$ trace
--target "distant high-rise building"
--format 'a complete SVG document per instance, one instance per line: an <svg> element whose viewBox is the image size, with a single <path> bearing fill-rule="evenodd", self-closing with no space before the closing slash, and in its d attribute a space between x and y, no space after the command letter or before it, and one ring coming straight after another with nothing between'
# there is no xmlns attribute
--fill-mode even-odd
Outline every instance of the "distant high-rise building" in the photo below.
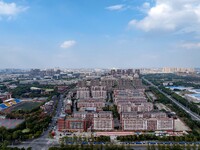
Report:
<svg viewBox="0 0 200 150"><path fill-rule="evenodd" d="M162 70L163 73L194 73L195 71L195 69L193 68L178 68L168 67L164 67Z"/></svg>
<svg viewBox="0 0 200 150"><path fill-rule="evenodd" d="M98 79L92 79L90 83L91 86L100 86L100 80Z"/></svg>
<svg viewBox="0 0 200 150"><path fill-rule="evenodd" d="M35 76L39 76L40 74L40 69L31 69L30 71L30 75L34 77Z"/></svg>
<svg viewBox="0 0 200 150"><path fill-rule="evenodd" d="M140 75L140 69L135 69L135 73L139 75Z"/></svg>
<svg viewBox="0 0 200 150"><path fill-rule="evenodd" d="M86 87L87 85L87 81L86 80L85 80L78 81L78 85L77 83L78 87Z"/></svg>
<svg viewBox="0 0 200 150"><path fill-rule="evenodd" d="M127 69L126 72L126 74L131 75L133 74L133 69Z"/></svg>
<svg viewBox="0 0 200 150"><path fill-rule="evenodd" d="M115 75L116 74L116 70L114 69L111 70L111 75Z"/></svg>

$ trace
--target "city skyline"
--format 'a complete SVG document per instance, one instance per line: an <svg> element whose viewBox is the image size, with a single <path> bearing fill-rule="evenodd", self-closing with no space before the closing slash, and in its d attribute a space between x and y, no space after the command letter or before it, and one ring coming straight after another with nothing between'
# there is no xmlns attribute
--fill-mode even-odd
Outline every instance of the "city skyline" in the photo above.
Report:
<svg viewBox="0 0 200 150"><path fill-rule="evenodd" d="M50 1L39 0L31 2L27 0L0 0L0 68L50 68L54 67L69 68L130 68L169 67L194 67L198 68L200 64L199 58L200 54L200 31L198 26L200 25L200 2L197 0L145 0L138 1L132 0L104 0L98 1L86 0L84 1L80 0L72 1L68 0Z"/></svg>

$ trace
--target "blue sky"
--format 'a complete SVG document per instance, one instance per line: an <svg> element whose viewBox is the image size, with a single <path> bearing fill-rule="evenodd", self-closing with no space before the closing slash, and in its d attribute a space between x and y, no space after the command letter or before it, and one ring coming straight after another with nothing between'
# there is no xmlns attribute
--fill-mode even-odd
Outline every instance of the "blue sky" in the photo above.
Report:
<svg viewBox="0 0 200 150"><path fill-rule="evenodd" d="M52 67L71 68L113 68L161 67L169 66L178 67L200 67L200 1L198 0L104 0L36 0L32 1L28 0L0 0L0 68L48 68Z"/></svg>

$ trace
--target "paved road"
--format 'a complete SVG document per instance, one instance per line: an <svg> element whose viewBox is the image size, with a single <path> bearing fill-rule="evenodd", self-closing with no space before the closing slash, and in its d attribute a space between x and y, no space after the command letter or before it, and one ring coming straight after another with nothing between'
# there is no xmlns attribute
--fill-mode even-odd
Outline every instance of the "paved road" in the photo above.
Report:
<svg viewBox="0 0 200 150"><path fill-rule="evenodd" d="M151 82L143 77L141 78L152 86L156 88L157 90L168 98L174 103L182 109L187 113L195 120L200 121L200 116L197 114L193 112L189 109L180 103L176 100L166 93L162 91L158 88L159 87L155 85Z"/></svg>
<svg viewBox="0 0 200 150"><path fill-rule="evenodd" d="M74 100L73 105L73 113L76 112L77 112L77 110L76 106L77 100Z"/></svg>
<svg viewBox="0 0 200 150"><path fill-rule="evenodd" d="M59 116L60 116L61 110L63 103L63 95L60 95L59 102L58 100L58 105L57 107L55 116L52 119L52 121L49 126L47 130L43 132L43 134L38 138L33 140L22 142L23 143L19 145L15 145L12 147L16 147L16 146L20 148L25 148L32 147L32 150L48 150L49 147L59 145L58 141L56 139L52 139L48 138L48 135L49 133L56 124L56 121Z"/></svg>

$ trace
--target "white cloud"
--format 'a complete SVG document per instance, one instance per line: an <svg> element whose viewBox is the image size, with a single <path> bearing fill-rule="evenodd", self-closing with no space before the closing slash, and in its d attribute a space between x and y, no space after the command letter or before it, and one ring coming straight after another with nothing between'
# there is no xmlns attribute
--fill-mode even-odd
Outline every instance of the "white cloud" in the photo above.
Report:
<svg viewBox="0 0 200 150"><path fill-rule="evenodd" d="M148 2L144 2L146 3L143 3L142 7L145 9L149 9L150 7L150 3Z"/></svg>
<svg viewBox="0 0 200 150"><path fill-rule="evenodd" d="M107 7L105 8L108 10L113 11L117 11L125 9L125 5L119 4L120 5L115 5Z"/></svg>
<svg viewBox="0 0 200 150"><path fill-rule="evenodd" d="M198 0L155 0L155 5L147 10L146 17L142 18L144 19L138 20L134 19L129 22L129 26L131 27L135 27L145 31L158 30L174 31L183 30L186 28L189 29L187 28L194 29L190 32L194 32L200 24L200 1ZM149 4L145 3L144 3L142 7L144 7L148 8Z"/></svg>
<svg viewBox="0 0 200 150"><path fill-rule="evenodd" d="M0 0L0 16L4 16L11 17L16 15L27 10L29 8L27 7L19 6L15 3L7 3L3 1Z"/></svg>
<svg viewBox="0 0 200 150"><path fill-rule="evenodd" d="M72 40L67 40L69 41L65 41L59 46L62 48L67 49L75 45L76 43L76 41Z"/></svg>
<svg viewBox="0 0 200 150"><path fill-rule="evenodd" d="M187 43L183 43L179 46L182 48L187 49L200 49L200 42L188 42Z"/></svg>

